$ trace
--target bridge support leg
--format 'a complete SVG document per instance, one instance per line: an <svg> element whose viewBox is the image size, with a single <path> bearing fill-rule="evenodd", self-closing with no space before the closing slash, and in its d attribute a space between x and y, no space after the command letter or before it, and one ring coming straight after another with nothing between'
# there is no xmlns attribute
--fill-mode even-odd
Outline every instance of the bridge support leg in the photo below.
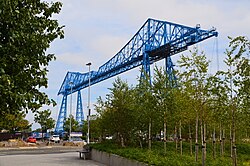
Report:
<svg viewBox="0 0 250 166"><path fill-rule="evenodd" d="M165 59L165 63L167 76L169 80L170 86L173 87L177 86L177 81L175 80L177 80L174 72L174 68L173 68L174 66L170 56L167 56Z"/></svg>
<svg viewBox="0 0 250 166"><path fill-rule="evenodd" d="M57 123L56 124L55 133L59 133L63 131L64 131L63 128L64 120L66 119L67 115L67 95L63 95L62 103L61 104L60 111L58 117Z"/></svg>
<svg viewBox="0 0 250 166"><path fill-rule="evenodd" d="M78 91L77 103L76 116L76 120L79 124L81 127L83 125L83 121L84 117L82 104L81 91Z"/></svg>
<svg viewBox="0 0 250 166"><path fill-rule="evenodd" d="M151 81L150 66L150 61L148 53L144 52L143 56L142 67L141 75L141 79L144 78L144 80L147 76L149 79L150 84L151 86Z"/></svg>

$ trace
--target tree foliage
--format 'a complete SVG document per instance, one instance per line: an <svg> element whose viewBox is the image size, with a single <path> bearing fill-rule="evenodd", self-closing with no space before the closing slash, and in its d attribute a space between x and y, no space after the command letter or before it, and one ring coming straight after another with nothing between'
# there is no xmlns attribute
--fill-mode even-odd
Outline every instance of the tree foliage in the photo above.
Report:
<svg viewBox="0 0 250 166"><path fill-rule="evenodd" d="M7 130L11 132L24 131L31 131L31 126L33 125L29 123L29 121L25 119L25 114L23 113L20 113L16 114L6 114L5 117L0 117L0 130Z"/></svg>
<svg viewBox="0 0 250 166"><path fill-rule="evenodd" d="M47 110L37 112L34 117L34 121L40 124L41 126L42 132L47 132L48 129L50 129L54 128L55 124L55 120L51 117L50 118L51 114L51 112L48 108Z"/></svg>
<svg viewBox="0 0 250 166"><path fill-rule="evenodd" d="M40 91L41 87L47 87L48 79L47 81L48 63L56 58L54 54L47 54L46 51L49 47L52 41L59 37L63 39L63 26L60 26L57 20L52 19L52 16L59 13L61 9L62 3L58 2L53 2L49 3L44 1L18 0L1 0L0 5L0 64L0 116L5 116L8 114L15 114L21 111L26 111L30 110L34 112L38 110L43 104L50 104L52 102L45 93Z"/></svg>
<svg viewBox="0 0 250 166"><path fill-rule="evenodd" d="M176 150L182 152L182 138L190 139L190 149L192 152L193 146L191 141L195 139L197 161L200 155L199 148L202 147L202 159L205 164L207 147L210 142L213 146L214 159L217 149L222 153L218 153L222 156L226 150L230 153L225 144L231 141L231 150L235 145L235 141L249 140L250 98L250 63L249 59L250 49L250 42L243 36L235 38L230 38L229 48L225 51L226 57L225 62L227 69L212 74L208 73L209 63L204 52L200 52L196 47L190 51L190 55L182 55L178 61L179 71L176 72L178 80L176 87L171 83L166 72L161 68L155 68L154 72L154 76L151 81L146 74L144 78L139 80L139 84L134 87L129 87L126 82L117 79L113 84L113 88L110 88L110 93L106 95L106 100L99 98L95 108L98 114L95 127L99 127L99 135L105 138L105 135L112 135L116 141L121 142L116 136L120 134L125 138L125 145L134 145L142 147L148 143L150 149L150 140L155 140L162 136L163 130L165 135L169 136L168 139L172 140L174 134L176 142ZM220 140L220 148L216 148L217 140ZM166 154L167 147L164 143L164 153ZM235 164L236 156L236 150L233 156Z"/></svg>
<svg viewBox="0 0 250 166"><path fill-rule="evenodd" d="M79 124L75 119L73 115L70 115L66 120L65 118L65 122L63 126L64 131L67 131L65 132L70 133L70 122L71 124L71 132L78 132L82 131L82 130ZM71 123L70 121L71 119Z"/></svg>

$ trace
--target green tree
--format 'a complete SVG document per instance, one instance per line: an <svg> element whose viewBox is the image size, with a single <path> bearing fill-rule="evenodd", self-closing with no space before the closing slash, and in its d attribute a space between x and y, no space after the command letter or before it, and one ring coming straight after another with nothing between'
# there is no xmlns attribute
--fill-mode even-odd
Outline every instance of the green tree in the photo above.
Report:
<svg viewBox="0 0 250 166"><path fill-rule="evenodd" d="M158 69L156 66L153 82L152 85L152 89L154 96L156 99L156 110L158 110L154 113L160 115L155 117L161 117L158 122L163 122L163 127L164 139L163 137L164 143L164 151L166 154L167 129L167 122L170 129L170 126L175 126L175 123L176 125L178 119L176 105L175 93L178 89L172 85L171 81L166 72L164 72L162 68ZM161 126L162 126L162 123L157 123ZM172 115L175 113L176 117Z"/></svg>
<svg viewBox="0 0 250 166"><path fill-rule="evenodd" d="M95 105L95 109L97 113L96 116L97 116L96 125L96 131L98 131L99 132L95 134L98 135L101 141L106 135L110 135L114 134L112 124L112 120L110 123L109 120L109 113L106 106L107 106L106 102L99 96ZM87 132L87 124L85 123L84 127L84 131ZM92 124L91 127L92 129ZM91 131L92 133L92 130Z"/></svg>
<svg viewBox="0 0 250 166"><path fill-rule="evenodd" d="M112 134L113 134L117 135L117 139L121 144L121 146L125 146L130 140L132 132L132 130L135 124L132 107L133 100L132 95L132 91L126 82L123 81L118 77L113 84L113 88L110 88L110 94L107 95L106 108L106 114L110 116L109 117L108 119L110 123L109 126L113 129Z"/></svg>
<svg viewBox="0 0 250 166"><path fill-rule="evenodd" d="M63 126L64 131L67 131L65 132L70 133L70 119L71 121L71 132L81 132L82 130L79 124L75 119L73 115L70 115L65 121L64 125Z"/></svg>
<svg viewBox="0 0 250 166"><path fill-rule="evenodd" d="M0 119L3 119L1 120L0 121L0 130L5 129L5 130L9 130L10 132L23 131L31 131L31 128L32 124L29 124L29 121L25 119L25 114L23 113L19 113L17 114L6 114L6 116L4 117L0 117Z"/></svg>
<svg viewBox="0 0 250 166"><path fill-rule="evenodd" d="M225 62L228 68L226 72L221 72L225 77L229 91L229 95L228 96L230 100L229 107L231 112L230 117L231 115L230 125L231 149L231 153L233 161L233 165L237 165L236 141L236 131L239 132L241 131L236 129L242 124L248 124L244 122L250 121L243 117L249 117L249 105L244 105L249 103L249 96L250 92L249 88L250 82L249 74L250 70L250 66L249 61L245 56L249 56L250 50L250 43L246 36L238 36L240 37L233 38L229 37L230 41L229 46L225 53L227 56ZM241 115L242 119L238 119ZM247 125L243 128L248 128ZM242 122L239 121L244 121Z"/></svg>
<svg viewBox="0 0 250 166"><path fill-rule="evenodd" d="M236 121L238 130L237 133L238 133L238 137L240 136L240 132L244 133L245 137L247 136L247 133L250 127L250 97L249 99L250 93L250 42L247 37L243 36L240 36L235 38L230 38L230 51L234 57L234 66L235 70L233 71L232 72L235 78L233 81L234 89L234 93L238 96L236 96L238 101L237 106L236 113L237 113L236 117ZM242 129L244 130L239 130Z"/></svg>
<svg viewBox="0 0 250 166"><path fill-rule="evenodd" d="M225 128L228 124L228 115L230 110L229 110L228 106L230 103L228 96L229 90L226 82L220 74L220 70L214 75L210 76L207 80L208 84L208 94L209 98L208 99L208 103L210 111L210 125L213 129L213 156L215 159L216 153L216 128L220 128L218 133L220 142L220 155L222 155L223 157L224 151L225 132Z"/></svg>
<svg viewBox="0 0 250 166"><path fill-rule="evenodd" d="M50 118L51 114L51 112L48 108L47 110L37 112L34 117L34 120L35 122L40 124L42 131L42 136L43 138L43 133L46 133L48 129L50 129L54 128L55 124L55 120L51 117Z"/></svg>
<svg viewBox="0 0 250 166"><path fill-rule="evenodd" d="M196 144L196 156L195 158L197 162L198 158L198 125L200 121L201 140L202 148L202 160L203 164L204 164L206 156L206 139L205 141L206 136L204 135L206 132L205 126L206 128L207 111L206 107L207 99L207 91L208 91L206 87L207 81L208 71L209 61L207 60L204 52L199 52L197 48L195 46L194 48L191 52L191 56L186 56L182 55L178 61L180 67L185 69L184 70L180 75L181 79L181 86L185 86L183 87L188 91L190 96L194 99L192 105L193 103L193 108L196 114L196 136L195 140Z"/></svg>
<svg viewBox="0 0 250 166"><path fill-rule="evenodd" d="M157 115L158 115L156 111L156 98L153 92L153 87L152 87L150 79L152 79L146 74L148 73L144 73L144 77L141 77L139 81L139 85L135 88L136 104L137 112L139 116L137 123L139 123L141 127L140 128L144 134L146 132L147 134L148 148L151 149L152 143L152 133L156 133L155 128L152 128L152 126L157 126L154 124L159 124L155 121L157 121Z"/></svg>
<svg viewBox="0 0 250 166"><path fill-rule="evenodd" d="M241 136L243 138L249 138L250 127L249 123L250 125L250 59L245 58L247 57L242 57L237 68L239 75L242 79L236 84L239 84L240 86L239 90L240 98L240 107L242 111L240 113L239 111L238 119L242 119L238 122L240 122L240 126L237 128L242 129L243 129ZM249 52L250 48L248 51Z"/></svg>
<svg viewBox="0 0 250 166"><path fill-rule="evenodd" d="M49 3L44 1L36 0L38 1L24 0L0 0L0 56L0 116L5 116L8 114L14 114L22 111L26 111L30 110L34 112L38 110L43 104L50 104L55 101L50 100L46 94L40 91L41 86L47 88L47 74L48 70L47 66L50 61L55 59L55 54L47 54L46 51L49 47L52 41L59 37L63 39L63 26L59 25L57 20L52 19L53 15L59 13L61 9L62 3L58 2L53 2Z"/></svg>

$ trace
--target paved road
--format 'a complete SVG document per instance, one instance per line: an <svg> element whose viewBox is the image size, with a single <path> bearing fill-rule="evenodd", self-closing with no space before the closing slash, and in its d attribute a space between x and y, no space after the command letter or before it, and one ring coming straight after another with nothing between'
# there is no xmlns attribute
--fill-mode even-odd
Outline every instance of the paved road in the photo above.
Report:
<svg viewBox="0 0 250 166"><path fill-rule="evenodd" d="M106 166L104 165L91 160L86 160L80 159L78 153L76 152L65 152L63 153L57 153L43 154L45 153L39 154L38 153L32 154L24 154L0 155L0 166Z"/></svg>

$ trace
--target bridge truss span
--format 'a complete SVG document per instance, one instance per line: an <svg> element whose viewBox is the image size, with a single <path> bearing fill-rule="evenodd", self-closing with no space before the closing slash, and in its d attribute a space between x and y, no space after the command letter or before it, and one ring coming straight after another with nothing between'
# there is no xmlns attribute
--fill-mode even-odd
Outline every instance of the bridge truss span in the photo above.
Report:
<svg viewBox="0 0 250 166"><path fill-rule="evenodd" d="M176 54L185 50L190 46L194 44L202 41L213 36L217 36L218 32L213 28L209 30L203 30L198 26L194 27L190 27L178 24L152 19L148 19L139 30L119 52L108 61L98 68L98 71L91 71L91 85L95 84L102 81L119 74L139 66L143 64L143 54L148 53L148 64L151 64L172 55ZM88 73L83 74L75 72L69 72L66 77L58 93L59 94L70 94L71 92L69 85L69 82L74 82L72 89L72 93L85 88L88 86Z"/></svg>
<svg viewBox="0 0 250 166"><path fill-rule="evenodd" d="M209 30L202 30L198 24L196 27L190 27L170 22L153 19L149 18L137 32L120 51L116 54L109 60L101 66L99 67L97 71L90 71L90 73L68 72L64 80L58 93L64 96L81 90L89 86L89 76L91 84L92 85L137 67L141 65L143 69L150 77L150 65L162 59L166 59L166 70L170 72L169 74L173 74L171 71L173 71L173 64L171 60L171 56L186 50L192 45L214 36L217 37L218 33L213 27ZM174 78L172 75L168 78Z"/></svg>

